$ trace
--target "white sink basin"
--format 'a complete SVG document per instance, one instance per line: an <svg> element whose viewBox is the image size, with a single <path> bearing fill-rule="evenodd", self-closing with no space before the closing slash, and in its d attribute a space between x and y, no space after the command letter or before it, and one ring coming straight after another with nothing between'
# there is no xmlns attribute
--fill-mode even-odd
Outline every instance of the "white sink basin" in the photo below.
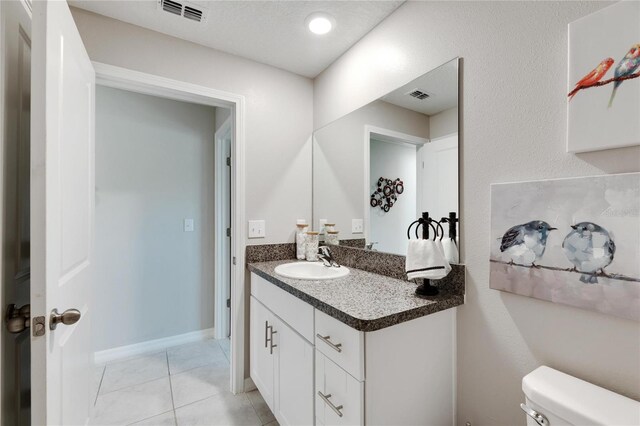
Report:
<svg viewBox="0 0 640 426"><path fill-rule="evenodd" d="M306 262L296 262L280 265L275 268L275 273L281 276L288 278L307 280L328 280L343 277L349 274L349 269L343 266L338 268L334 267L327 267L321 262Z"/></svg>

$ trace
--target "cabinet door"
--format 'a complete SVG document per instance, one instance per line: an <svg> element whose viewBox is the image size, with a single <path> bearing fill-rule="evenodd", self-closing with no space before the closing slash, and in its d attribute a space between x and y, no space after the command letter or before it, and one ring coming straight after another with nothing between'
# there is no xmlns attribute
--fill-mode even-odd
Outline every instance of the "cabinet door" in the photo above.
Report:
<svg viewBox="0 0 640 426"><path fill-rule="evenodd" d="M320 352L316 350L315 374L316 380L315 387L316 391L315 396L316 416L317 424L323 424L328 426L359 425L364 425L364 391L363 384L357 380Z"/></svg>
<svg viewBox="0 0 640 426"><path fill-rule="evenodd" d="M314 349L312 345L282 321L276 320L274 328L274 342L277 346L276 387L276 417L282 426L294 426L313 425L314 413L313 381L314 377Z"/></svg>
<svg viewBox="0 0 640 426"><path fill-rule="evenodd" d="M273 315L256 299L252 295L250 302L250 376L267 404L272 411L274 410L274 365L275 351L272 355L271 344L268 340L271 336L271 331L268 327L273 325Z"/></svg>

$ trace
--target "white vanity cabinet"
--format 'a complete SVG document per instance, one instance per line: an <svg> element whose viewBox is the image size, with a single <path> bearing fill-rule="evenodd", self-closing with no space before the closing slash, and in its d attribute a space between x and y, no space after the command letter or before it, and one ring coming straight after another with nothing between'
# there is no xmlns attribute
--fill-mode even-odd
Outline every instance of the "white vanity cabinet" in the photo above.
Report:
<svg viewBox="0 0 640 426"><path fill-rule="evenodd" d="M257 288L254 284L257 277L253 277L252 289L255 288L255 296L253 289L250 304L250 350L251 378L281 425L313 425L314 402L313 391L314 348L311 342L301 335L299 331L311 333L313 326L313 308L264 280ZM290 324L272 312L281 308L288 305L287 312L296 316L290 319ZM295 326L299 327L296 332Z"/></svg>
<svg viewBox="0 0 640 426"><path fill-rule="evenodd" d="M454 385L455 309L450 309L396 324L393 320L388 327L369 332L359 331L324 313L252 272L251 279L251 377L279 422L284 425L454 425Z"/></svg>

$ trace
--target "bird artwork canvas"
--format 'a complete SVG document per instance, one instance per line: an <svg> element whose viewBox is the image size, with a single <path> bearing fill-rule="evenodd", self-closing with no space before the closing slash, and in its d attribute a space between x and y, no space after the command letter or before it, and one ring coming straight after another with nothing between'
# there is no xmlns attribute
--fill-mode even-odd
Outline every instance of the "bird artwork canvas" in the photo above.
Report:
<svg viewBox="0 0 640 426"><path fill-rule="evenodd" d="M567 151L577 153L629 146L640 145L640 1L622 1L609 6L569 24L569 55L567 102Z"/></svg>
<svg viewBox="0 0 640 426"><path fill-rule="evenodd" d="M640 172L614 175L498 184L491 185L491 219L490 284L491 288L640 321Z"/></svg>

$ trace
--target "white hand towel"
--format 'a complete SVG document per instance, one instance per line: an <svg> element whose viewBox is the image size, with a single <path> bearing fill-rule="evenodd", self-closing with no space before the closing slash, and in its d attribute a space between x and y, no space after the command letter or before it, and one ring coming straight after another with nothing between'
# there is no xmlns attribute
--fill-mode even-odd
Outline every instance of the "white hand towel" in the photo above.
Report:
<svg viewBox="0 0 640 426"><path fill-rule="evenodd" d="M407 276L409 280L420 278L432 279L436 280L444 277L451 271L451 267L445 258L442 243L438 240L435 241L431 240L420 239L409 241L406 259L406 268Z"/></svg>
<svg viewBox="0 0 640 426"><path fill-rule="evenodd" d="M455 264L459 263L459 254L457 246L457 241L450 238L446 238L442 240L442 244L444 252L444 255L449 264Z"/></svg>

